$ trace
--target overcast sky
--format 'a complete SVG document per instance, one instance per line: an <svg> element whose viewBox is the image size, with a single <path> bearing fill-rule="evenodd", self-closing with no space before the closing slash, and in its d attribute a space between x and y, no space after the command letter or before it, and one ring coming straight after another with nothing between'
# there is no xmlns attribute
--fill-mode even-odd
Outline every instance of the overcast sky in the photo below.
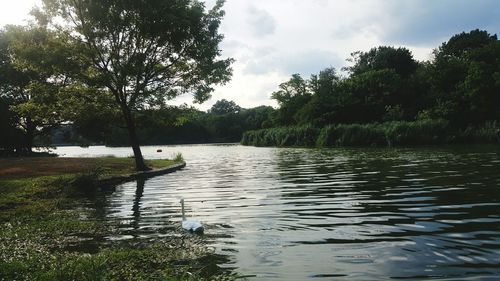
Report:
<svg viewBox="0 0 500 281"><path fill-rule="evenodd" d="M207 110L215 101L223 98L234 101L242 107L252 107L260 105L276 105L270 98L270 93L276 90L280 83L287 80L293 73L300 73L305 78L327 67L334 67L338 69L346 65L346 60L352 52L359 50L366 51L373 47L383 45L404 46L410 49L417 60L428 60L432 50L455 34L477 28L486 30L493 34L500 34L500 1L496 0L227 0L224 7L226 14L220 30L226 37L221 47L224 56L235 58L232 81L224 86L217 87L212 99L198 107ZM20 0L12 1L0 0L0 25L9 24L22 24L32 6L40 1L34 0ZM175 100L175 104L191 101L190 96ZM216 0L206 0L207 7L211 7Z"/></svg>

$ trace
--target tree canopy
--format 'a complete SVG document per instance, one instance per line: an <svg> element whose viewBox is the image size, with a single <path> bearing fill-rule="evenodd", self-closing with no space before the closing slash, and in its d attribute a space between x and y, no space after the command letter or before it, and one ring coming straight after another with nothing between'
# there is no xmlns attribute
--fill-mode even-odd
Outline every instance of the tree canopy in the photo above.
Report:
<svg viewBox="0 0 500 281"><path fill-rule="evenodd" d="M231 72L230 65L233 59L220 59L219 44L224 37L217 32L224 13L222 9L223 1L217 1L212 9L206 10L203 2L194 0L137 0L121 1L111 0L103 1L81 0L44 0L43 9L35 13L41 25L46 25L55 32L71 51L71 55L53 64L79 64L78 72L60 68L61 72L54 75L64 75L85 90L79 89L78 94L94 94L98 91L109 94L113 102L111 106L118 109L127 127L138 170L148 169L144 163L137 136L135 122L135 112L140 109L160 107L168 100L182 94L192 93L196 102L202 102L209 98L213 85L228 82ZM27 59L27 63L33 68L40 66L40 61Z"/></svg>
<svg viewBox="0 0 500 281"><path fill-rule="evenodd" d="M222 115L232 113L236 113L240 112L242 108L239 106L233 101L228 101L224 99L220 100L219 100L211 107L210 112L217 115Z"/></svg>
<svg viewBox="0 0 500 281"><path fill-rule="evenodd" d="M500 44L496 36L480 29L458 34L453 36L434 51L435 57L431 62L417 62L409 50L401 47L382 46L374 48L367 52L355 52L349 61L353 64L346 68L348 76L344 77L338 76L333 68L327 68L306 80L296 73L287 81L279 85L278 91L271 93L272 98L277 100L279 106L274 119L276 126L304 125L324 126L330 124L375 123L390 121L412 121L420 119L446 119L455 127L464 127L492 122L500 121L500 111L497 105L500 101L500 60Z"/></svg>
<svg viewBox="0 0 500 281"><path fill-rule="evenodd" d="M31 151L35 137L46 136L51 130L63 121L63 108L58 95L60 87L64 82L55 78L49 79L53 75L52 62L60 59L58 44L55 44L53 34L44 28L36 26L8 26L0 32L0 96L9 101L11 111L14 117L15 126L23 132L22 145L28 154ZM21 57L30 57L34 60L38 60L44 67L30 68L25 65Z"/></svg>

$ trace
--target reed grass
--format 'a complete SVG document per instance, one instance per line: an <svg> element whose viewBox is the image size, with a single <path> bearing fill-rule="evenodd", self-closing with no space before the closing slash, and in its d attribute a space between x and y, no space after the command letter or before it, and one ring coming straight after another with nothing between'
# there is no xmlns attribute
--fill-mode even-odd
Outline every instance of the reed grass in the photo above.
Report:
<svg viewBox="0 0 500 281"><path fill-rule="evenodd" d="M500 128L497 122L488 122L481 126L471 127L461 130L453 129L446 120L418 120L416 121L396 121L383 123L363 124L343 124L329 125L322 128L317 128L310 126L303 126L272 128L245 132L241 142L244 145L286 147L290 146L315 147L358 146L406 146L463 143L500 143Z"/></svg>

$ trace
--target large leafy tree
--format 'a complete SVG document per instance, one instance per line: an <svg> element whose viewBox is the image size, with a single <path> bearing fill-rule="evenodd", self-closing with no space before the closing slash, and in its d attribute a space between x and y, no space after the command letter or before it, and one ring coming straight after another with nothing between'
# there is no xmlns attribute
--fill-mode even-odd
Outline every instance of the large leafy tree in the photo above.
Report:
<svg viewBox="0 0 500 281"><path fill-rule="evenodd" d="M210 112L211 113L218 115L223 115L233 113L237 113L239 112L243 109L233 101L229 101L224 99L220 100L219 100L211 107Z"/></svg>
<svg viewBox="0 0 500 281"><path fill-rule="evenodd" d="M335 88L341 79L334 68L326 68L317 75L311 75L311 78L307 81L309 89L313 95L310 101L299 110L298 114L299 123L311 123L315 125L321 126L326 124L332 122L331 118L333 107L339 99L338 93Z"/></svg>
<svg viewBox="0 0 500 281"><path fill-rule="evenodd" d="M470 63L466 78L461 89L470 101L471 122L480 123L487 121L500 121L500 110L498 105L500 104L500 41L496 40L487 45L474 51L470 55Z"/></svg>
<svg viewBox="0 0 500 281"><path fill-rule="evenodd" d="M463 32L453 36L434 51L435 58L430 71L431 94L437 102L427 111L432 118L444 118L449 120L457 126L463 126L469 123L479 123L498 119L498 111L496 105L499 101L497 80L498 74L498 40L496 35L492 35L485 31L475 29L469 32Z"/></svg>
<svg viewBox="0 0 500 281"><path fill-rule="evenodd" d="M308 88L307 81L302 78L299 74L293 74L291 78L286 82L280 84L279 89L271 94L271 97L278 102L279 108L276 113L276 117L278 124L287 126L296 124L299 117L298 115L299 111L305 104L309 102L312 96Z"/></svg>
<svg viewBox="0 0 500 281"><path fill-rule="evenodd" d="M58 90L61 83L54 76L52 80L47 79L52 76L52 70L45 68L30 68L25 66L19 58L20 56L33 58L39 61L39 66L54 60L60 60L59 48L54 43L52 35L45 28L37 26L7 26L0 33L0 95L4 100L9 102L9 109L15 121L15 126L22 132L23 138L17 140L19 149L31 152L35 137L46 135L63 120L61 114Z"/></svg>
<svg viewBox="0 0 500 281"><path fill-rule="evenodd" d="M354 65L346 68L351 74L355 75L363 73L368 71L375 70L391 69L403 77L407 77L415 72L419 64L414 59L412 54L408 49L400 47L398 48L386 46L378 46L380 47L373 48L367 52L360 52L360 51L352 53L352 59L348 59L354 63Z"/></svg>
<svg viewBox="0 0 500 281"><path fill-rule="evenodd" d="M71 73L71 78L85 86L107 92L113 100L113 106L120 110L123 120L126 125L138 170L146 170L136 131L135 112L142 109L160 106L167 100L186 93L192 93L196 102L202 102L209 98L215 84L228 82L231 72L230 65L233 59L220 59L219 44L224 37L217 32L224 13L222 9L223 1L217 1L214 7L207 11L203 3L195 0L43 0L44 6L42 10L35 13L42 24L47 24L49 28L58 31L62 39L72 46L74 54L71 59L78 61L81 70L77 73Z"/></svg>
<svg viewBox="0 0 500 281"><path fill-rule="evenodd" d="M464 32L455 35L451 37L448 41L443 43L439 48L434 51L437 60L441 59L452 58L464 59L467 55L474 51L483 47L499 39L496 34L492 35L484 30L475 29L468 32Z"/></svg>

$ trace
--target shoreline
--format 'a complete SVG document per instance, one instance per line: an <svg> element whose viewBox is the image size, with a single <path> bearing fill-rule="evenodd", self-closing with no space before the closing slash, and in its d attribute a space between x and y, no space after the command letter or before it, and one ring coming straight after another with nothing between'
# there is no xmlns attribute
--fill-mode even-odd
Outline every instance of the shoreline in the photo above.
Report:
<svg viewBox="0 0 500 281"><path fill-rule="evenodd" d="M165 160L149 160L153 170L142 172L133 171L133 161L129 158L119 159L115 158L73 159L24 159L0 161L0 171L4 175L0 179L0 266L0 280L95 280L128 280L132 279L157 280L220 280L232 280L236 277L229 271L218 267L215 259L211 259L214 253L205 245L192 242L196 237L183 234L177 237L176 229L172 230L175 237L170 239L156 238L105 243L105 238L117 231L118 224L107 224L93 216L93 208L81 208L80 199L85 198L93 198L94 191L106 184L111 187L126 181L157 176L177 171L187 166L185 161L170 163ZM96 167L108 173L100 176L91 168ZM177 266L182 261L182 267Z"/></svg>
<svg viewBox="0 0 500 281"><path fill-rule="evenodd" d="M172 173L182 169L186 166L186 161L181 161L183 162L175 164L162 168L153 169L148 171L142 171L124 175L114 176L109 176L98 179L98 184L103 185L115 185L126 182L131 181L138 179L146 179L161 175Z"/></svg>

